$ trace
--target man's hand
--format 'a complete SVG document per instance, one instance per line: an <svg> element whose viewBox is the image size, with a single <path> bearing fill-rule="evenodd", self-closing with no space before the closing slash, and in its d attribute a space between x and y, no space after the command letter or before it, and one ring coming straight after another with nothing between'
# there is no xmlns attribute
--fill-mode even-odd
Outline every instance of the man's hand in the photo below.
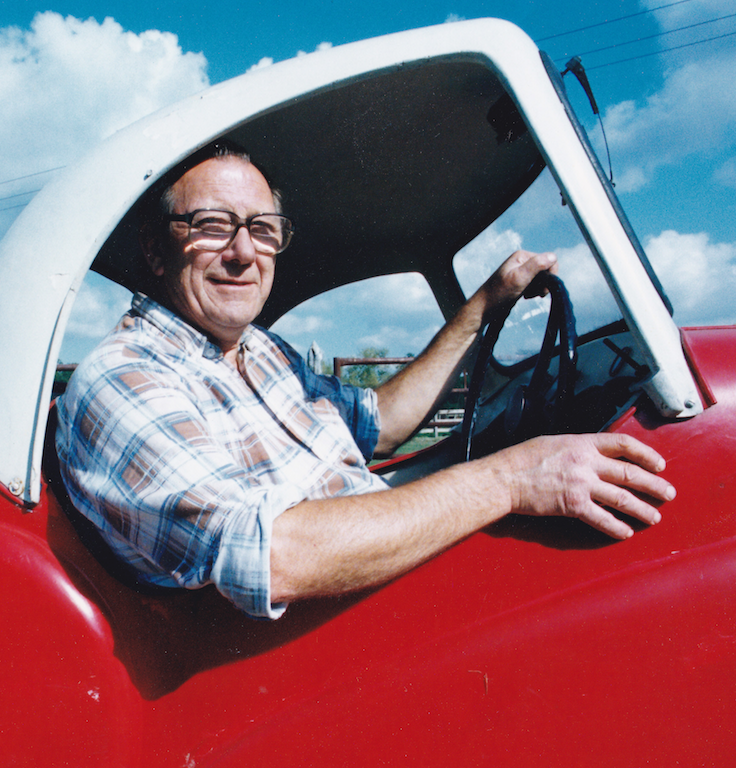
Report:
<svg viewBox="0 0 736 768"><path fill-rule="evenodd" d="M533 294L526 291L536 275L544 271L549 271L556 275L558 269L556 257L553 253L533 253L521 250L514 253L500 265L496 271L476 293L470 301L478 301L483 303L483 316L487 321L489 312L501 308L510 309L522 294L527 298L532 298Z"/></svg>
<svg viewBox="0 0 736 768"><path fill-rule="evenodd" d="M274 522L271 555L273 599L277 602L318 595L337 594L383 583L407 571L509 513L575 517L616 538L625 539L633 534L631 527L607 510L615 510L652 525L661 519L654 504L674 498L675 488L656 474L664 468L664 461L658 453L630 436L614 434L549 436L536 438L484 458L453 466L409 484L378 493L302 502L281 515Z"/></svg>
<svg viewBox="0 0 736 768"><path fill-rule="evenodd" d="M675 487L656 474L664 469L665 461L656 451L627 435L602 433L593 435L554 436L535 438L492 456L496 469L499 461L509 484L511 509L519 513L543 516L554 515L579 518L595 528L615 538L624 539L634 534L632 528L607 510L615 510L648 524L659 523L661 516L655 506L640 496L648 497L653 501L667 502L675 497Z"/></svg>

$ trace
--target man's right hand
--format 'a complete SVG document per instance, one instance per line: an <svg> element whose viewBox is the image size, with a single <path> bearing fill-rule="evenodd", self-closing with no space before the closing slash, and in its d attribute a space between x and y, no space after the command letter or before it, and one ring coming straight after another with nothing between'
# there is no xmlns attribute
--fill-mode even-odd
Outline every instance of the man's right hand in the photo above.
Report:
<svg viewBox="0 0 736 768"><path fill-rule="evenodd" d="M579 518L593 527L615 538L624 539L634 534L632 528L608 510L615 510L648 524L660 522L661 516L656 506L640 497L645 496L657 503L675 498L675 488L657 474L665 468L665 461L656 451L628 435L603 433L590 435L575 435L539 437L500 452L489 458L496 472L500 470L508 485L511 509L518 513L542 516L562 516Z"/></svg>

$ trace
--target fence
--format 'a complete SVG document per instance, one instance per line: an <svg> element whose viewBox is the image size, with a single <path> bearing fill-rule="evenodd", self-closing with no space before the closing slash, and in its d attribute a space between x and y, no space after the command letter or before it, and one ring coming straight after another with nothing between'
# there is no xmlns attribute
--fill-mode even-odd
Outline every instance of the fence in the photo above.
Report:
<svg viewBox="0 0 736 768"><path fill-rule="evenodd" d="M340 379L343 367L353 365L405 365L415 359L411 357L391 358L384 357L380 358L333 357L334 373ZM448 430L463 421L464 408L441 408L425 426L424 430L428 429L433 430L436 437L441 430ZM449 394L462 395L463 403L468 391L468 372L463 370L460 377L463 386L453 388Z"/></svg>

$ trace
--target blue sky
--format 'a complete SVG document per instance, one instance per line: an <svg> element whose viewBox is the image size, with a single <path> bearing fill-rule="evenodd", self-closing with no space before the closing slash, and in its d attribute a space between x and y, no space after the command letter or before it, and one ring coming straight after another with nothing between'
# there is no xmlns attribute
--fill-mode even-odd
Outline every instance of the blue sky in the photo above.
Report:
<svg viewBox="0 0 736 768"><path fill-rule="evenodd" d="M0 127L0 235L31 196L58 168L74 161L93 143L144 114L257 65L373 36L465 18L496 16L516 22L562 66L570 56L581 53L605 121L620 199L680 312L680 323L736 322L736 310L731 310L736 289L736 41L736 0L602 0L598 2L533 0L523 3L465 0L296 2L133 2L55 2L47 7L22 0L0 0L0 55L4 112ZM390 301L391 287L377 301L364 291L366 314L355 313L351 338L325 333L319 341L332 354L352 355L369 342L389 348L392 355L418 350L439 322L436 314L420 312L377 323L376 308ZM79 299L79 313L86 321L72 320L65 356L76 359L115 319L126 299L94 284ZM499 248L517 245L573 250L577 245L548 216L530 224L529 209L513 215L490 235ZM294 340L302 349L307 342L304 329L327 328L319 305L291 326L303 334ZM593 120L585 117L591 135L599 137ZM409 282L392 286L405 293Z"/></svg>

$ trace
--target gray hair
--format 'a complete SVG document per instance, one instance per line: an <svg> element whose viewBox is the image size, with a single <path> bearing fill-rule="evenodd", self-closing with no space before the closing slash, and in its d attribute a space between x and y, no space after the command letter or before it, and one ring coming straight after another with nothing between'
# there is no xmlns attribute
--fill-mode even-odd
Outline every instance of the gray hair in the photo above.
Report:
<svg viewBox="0 0 736 768"><path fill-rule="evenodd" d="M219 139L203 147L188 157L165 174L148 190L139 203L138 208L139 225L141 229L160 230L166 222L166 216L173 212L173 187L184 174L201 163L214 158L236 157L252 164L250 156L241 146L227 139ZM267 178L274 200L275 213L283 213L283 199L280 191L273 188Z"/></svg>

